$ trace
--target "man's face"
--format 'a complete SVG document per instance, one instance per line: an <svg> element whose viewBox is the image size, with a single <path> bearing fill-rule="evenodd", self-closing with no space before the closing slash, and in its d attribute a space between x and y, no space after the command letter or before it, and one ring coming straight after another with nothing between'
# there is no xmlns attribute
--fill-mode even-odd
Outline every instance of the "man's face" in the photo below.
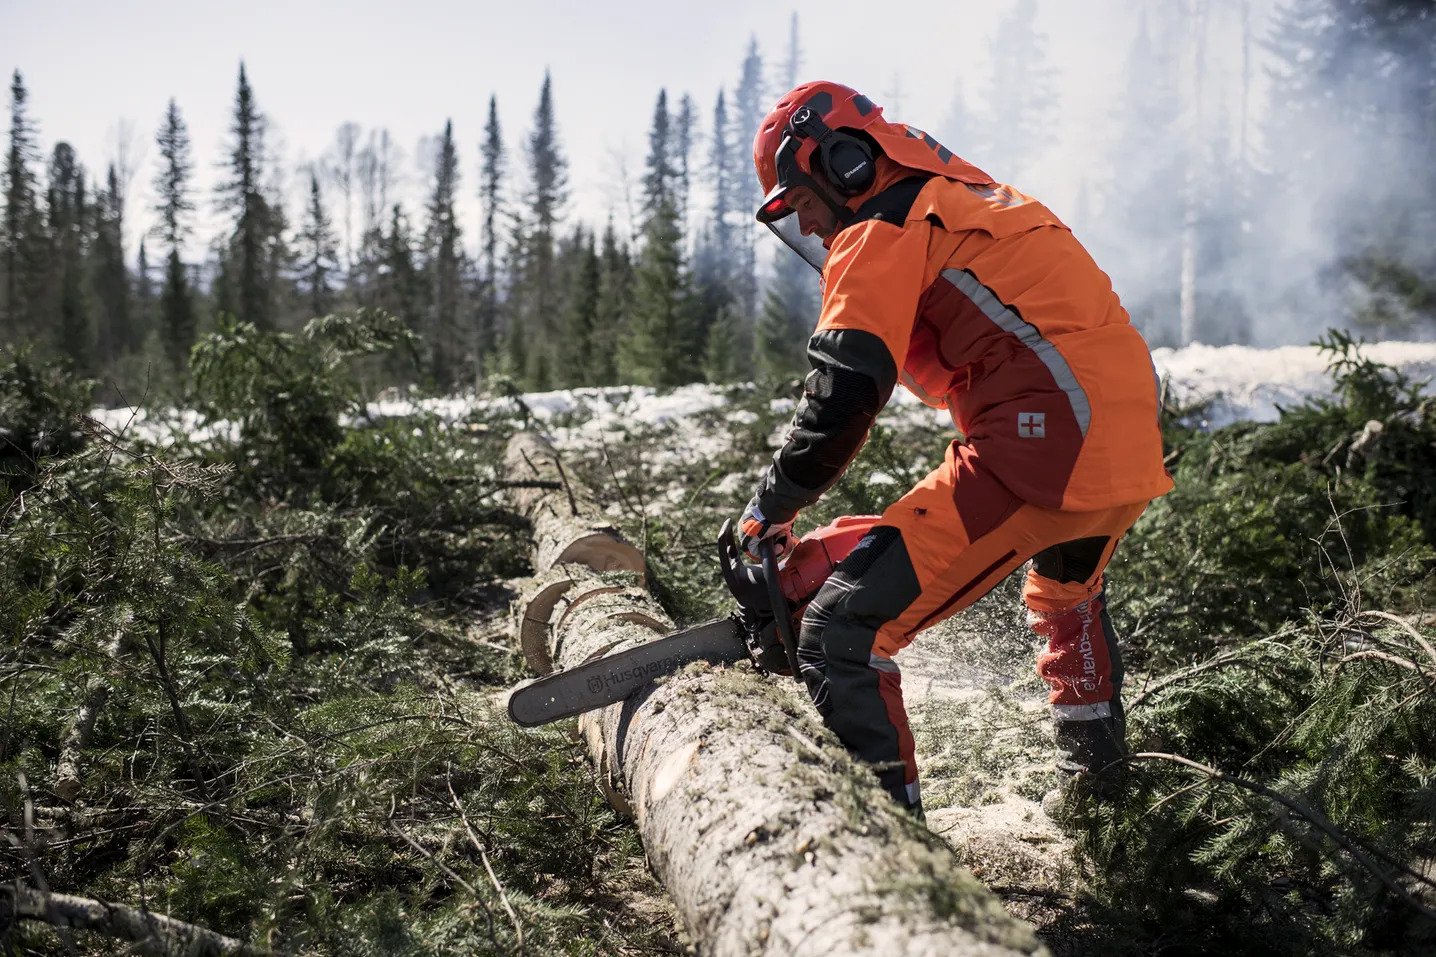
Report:
<svg viewBox="0 0 1436 957"><path fill-rule="evenodd" d="M800 229L803 236L816 234L826 241L832 237L838 224L837 216L830 207L805 187L795 187L788 193L787 200L799 218Z"/></svg>

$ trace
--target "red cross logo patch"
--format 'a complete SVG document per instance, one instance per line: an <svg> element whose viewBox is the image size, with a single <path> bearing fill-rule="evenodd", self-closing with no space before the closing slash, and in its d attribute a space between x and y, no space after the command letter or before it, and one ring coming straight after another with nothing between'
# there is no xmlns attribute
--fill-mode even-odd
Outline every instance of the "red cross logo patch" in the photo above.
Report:
<svg viewBox="0 0 1436 957"><path fill-rule="evenodd" d="M1018 415L1018 436L1024 438L1045 438L1045 413L1035 413L1025 412Z"/></svg>

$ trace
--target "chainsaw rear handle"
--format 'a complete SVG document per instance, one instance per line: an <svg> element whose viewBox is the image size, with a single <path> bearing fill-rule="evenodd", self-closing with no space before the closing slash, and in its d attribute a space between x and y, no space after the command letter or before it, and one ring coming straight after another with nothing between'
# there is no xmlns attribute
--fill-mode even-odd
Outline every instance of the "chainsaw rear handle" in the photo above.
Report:
<svg viewBox="0 0 1436 957"><path fill-rule="evenodd" d="M794 680L801 680L797 652L797 643L792 631L790 610L782 590L777 561L772 540L764 540L757 543L769 599L774 611L778 635L785 651Z"/></svg>

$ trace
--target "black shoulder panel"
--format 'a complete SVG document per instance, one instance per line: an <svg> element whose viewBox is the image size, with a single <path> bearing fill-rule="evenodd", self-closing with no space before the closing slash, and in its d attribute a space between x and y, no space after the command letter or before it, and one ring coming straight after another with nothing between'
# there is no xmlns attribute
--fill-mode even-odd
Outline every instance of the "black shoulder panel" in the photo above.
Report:
<svg viewBox="0 0 1436 957"><path fill-rule="evenodd" d="M854 216L853 223L869 220L877 220L898 225L905 221L912 206L921 190L931 178L930 176L913 176L896 183L874 196L859 207Z"/></svg>

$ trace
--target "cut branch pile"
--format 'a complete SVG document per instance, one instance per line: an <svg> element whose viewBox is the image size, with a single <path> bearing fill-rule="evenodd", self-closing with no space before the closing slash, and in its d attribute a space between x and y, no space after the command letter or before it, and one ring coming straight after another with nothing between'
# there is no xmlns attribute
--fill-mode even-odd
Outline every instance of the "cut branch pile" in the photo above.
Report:
<svg viewBox="0 0 1436 957"><path fill-rule="evenodd" d="M787 680L760 675L747 667L725 669L698 664L612 707L582 716L578 722L608 800L635 817L652 867L671 895L700 953L711 955L997 955L1041 953L1030 927L1012 918L931 833L893 807L868 770L855 765ZM593 497L567 474L551 446L531 433L514 437L507 454L508 477L526 483L512 501L535 525L535 579L515 606L516 631L527 661L540 673L651 640L673 625L644 587L642 556L603 520Z"/></svg>

